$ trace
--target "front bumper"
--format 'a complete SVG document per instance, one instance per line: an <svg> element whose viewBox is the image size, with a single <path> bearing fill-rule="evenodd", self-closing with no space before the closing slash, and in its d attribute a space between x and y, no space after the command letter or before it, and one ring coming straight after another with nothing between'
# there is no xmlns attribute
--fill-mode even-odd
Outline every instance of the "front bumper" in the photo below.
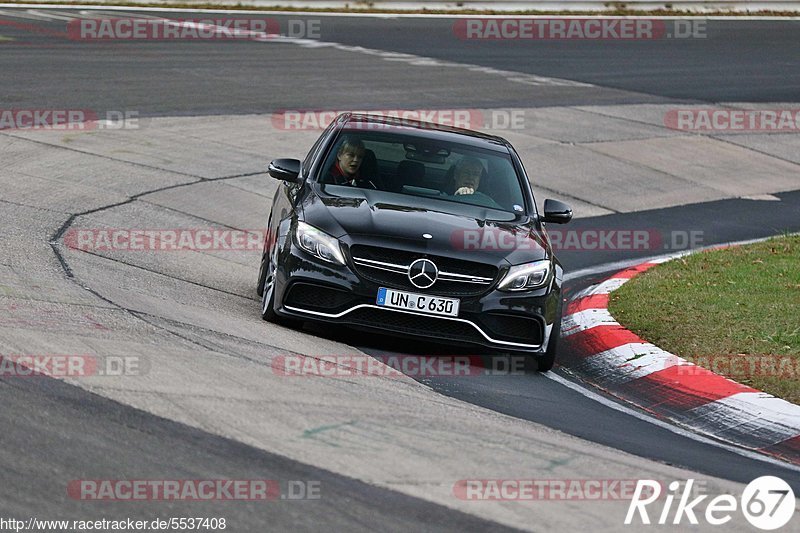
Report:
<svg viewBox="0 0 800 533"><path fill-rule="evenodd" d="M384 333L422 338L438 342L462 345L479 345L503 351L516 351L540 354L545 351L560 304L560 287L554 281L547 287L521 295L489 289L479 295L460 297L459 317L446 317L406 310L389 308L376 305L377 291L382 286L407 291L409 288L384 282L377 283L356 274L350 256L347 266L334 265L320 261L298 248L289 240L279 258L276 276L275 297L277 314L286 317L341 324L361 329L379 330ZM420 293L452 298L452 294L437 293L435 284L432 289L415 291Z"/></svg>

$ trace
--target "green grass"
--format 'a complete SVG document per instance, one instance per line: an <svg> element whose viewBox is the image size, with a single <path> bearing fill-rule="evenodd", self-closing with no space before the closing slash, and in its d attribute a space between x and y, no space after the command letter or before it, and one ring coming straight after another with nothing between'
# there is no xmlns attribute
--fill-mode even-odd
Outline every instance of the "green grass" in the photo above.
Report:
<svg viewBox="0 0 800 533"><path fill-rule="evenodd" d="M625 284L610 296L610 311L618 321L644 339L668 351L743 383L800 405L800 235L786 235L755 244L698 253L654 267Z"/></svg>

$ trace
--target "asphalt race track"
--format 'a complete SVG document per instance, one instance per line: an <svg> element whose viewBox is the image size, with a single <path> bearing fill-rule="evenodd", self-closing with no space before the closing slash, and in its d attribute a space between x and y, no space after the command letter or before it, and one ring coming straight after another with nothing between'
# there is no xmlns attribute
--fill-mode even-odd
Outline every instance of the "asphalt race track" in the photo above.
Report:
<svg viewBox="0 0 800 533"><path fill-rule="evenodd" d="M800 109L800 21L707 20L703 38L619 41L470 41L459 38L449 18L268 15L282 30L299 21L318 23L319 33L261 40L88 42L66 38L69 20L121 16L110 10L0 8L0 110L86 110L101 121L88 130L0 129L0 358L29 353L137 359L140 372L58 378L0 375L0 518L87 519L225 517L229 531L575 530L590 524L598 531L623 531L627 501L468 501L454 487L465 479L632 480L699 480L709 494L740 493L745 483L764 475L779 476L800 492L800 468L663 427L632 408L614 409L596 399L604 394L579 380L566 364L549 375L518 373L462 377L432 376L313 378L281 376L273 364L282 357L346 355L462 355L476 352L321 326L288 329L260 321L255 287L259 250L142 251L80 250L70 245L77 231L104 228L217 228L255 232L263 229L277 184L264 171L271 158L304 156L320 130L292 127L277 114L288 110L409 109L469 112L473 127L508 137L523 157L540 204L546 196L567 201L575 208L574 232L644 230L652 238L645 248L588 247L561 251L570 295L609 274L618 265L684 248L690 236L698 247L800 231L800 136L795 132L686 132L667 127L665 117L674 109ZM218 480L277 480L281 494L272 501L99 501L77 497L69 488L78 480ZM290 498L291 486L320 486L320 498ZM141 12L148 17L207 18L203 13ZM726 528L752 530L740 514ZM257 14L214 16L256 18Z"/></svg>

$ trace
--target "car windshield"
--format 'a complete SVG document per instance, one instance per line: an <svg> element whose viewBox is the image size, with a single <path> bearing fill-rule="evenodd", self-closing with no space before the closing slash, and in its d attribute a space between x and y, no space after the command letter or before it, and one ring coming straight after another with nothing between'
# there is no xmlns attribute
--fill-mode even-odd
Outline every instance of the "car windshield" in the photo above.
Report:
<svg viewBox="0 0 800 533"><path fill-rule="evenodd" d="M519 215L525 212L524 196L517 173L508 152L480 148L470 145L429 139L404 133L370 132L357 131L341 133L323 165L318 180L321 184L379 190L405 195L458 203L505 211ZM336 187L326 187L327 192L336 194Z"/></svg>

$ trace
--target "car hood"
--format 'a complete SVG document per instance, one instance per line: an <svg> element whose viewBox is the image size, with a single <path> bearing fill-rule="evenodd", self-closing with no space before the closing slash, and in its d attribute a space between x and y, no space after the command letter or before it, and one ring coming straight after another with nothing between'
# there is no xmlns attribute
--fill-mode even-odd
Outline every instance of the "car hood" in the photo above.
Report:
<svg viewBox="0 0 800 533"><path fill-rule="evenodd" d="M359 243L391 247L499 265L503 263L519 264L549 257L549 243L537 227L535 220L529 217L482 207L396 193L346 187L327 186L323 189L318 186L303 202L303 216L305 221L348 244Z"/></svg>

